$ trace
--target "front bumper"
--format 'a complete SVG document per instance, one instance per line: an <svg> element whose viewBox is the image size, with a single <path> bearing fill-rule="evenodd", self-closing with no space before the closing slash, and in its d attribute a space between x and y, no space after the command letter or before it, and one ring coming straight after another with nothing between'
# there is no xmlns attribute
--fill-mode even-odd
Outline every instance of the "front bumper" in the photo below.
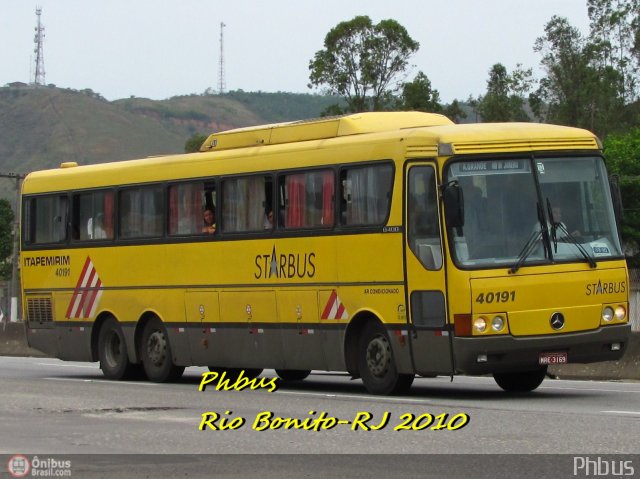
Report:
<svg viewBox="0 0 640 479"><path fill-rule="evenodd" d="M602 327L592 331L552 335L517 337L512 336L472 337L453 337L453 343L456 373L472 375L531 370L540 367L538 362L540 353L547 352L567 352L568 363L588 363L621 359L626 350L631 330L631 324L625 324ZM486 355L487 362L478 362L479 355ZM620 350L611 350L612 343L620 344Z"/></svg>

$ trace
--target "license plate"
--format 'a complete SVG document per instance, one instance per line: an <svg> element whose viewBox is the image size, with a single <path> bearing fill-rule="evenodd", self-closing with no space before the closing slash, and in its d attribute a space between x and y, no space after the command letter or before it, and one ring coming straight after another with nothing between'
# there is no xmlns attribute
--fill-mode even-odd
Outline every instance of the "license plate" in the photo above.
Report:
<svg viewBox="0 0 640 479"><path fill-rule="evenodd" d="M547 352L545 353L540 353L539 358L539 364L543 365L566 364L568 361L567 352Z"/></svg>

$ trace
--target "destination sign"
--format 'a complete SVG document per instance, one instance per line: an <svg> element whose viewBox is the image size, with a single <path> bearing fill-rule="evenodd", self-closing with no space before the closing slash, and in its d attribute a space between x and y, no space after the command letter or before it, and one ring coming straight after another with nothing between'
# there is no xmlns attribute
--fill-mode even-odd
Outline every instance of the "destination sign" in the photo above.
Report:
<svg viewBox="0 0 640 479"><path fill-rule="evenodd" d="M520 160L508 159L503 160L479 161L472 161L455 163L451 167L451 172L456 176L467 176L484 175L503 174L526 173L530 173L530 165L529 161L524 159Z"/></svg>

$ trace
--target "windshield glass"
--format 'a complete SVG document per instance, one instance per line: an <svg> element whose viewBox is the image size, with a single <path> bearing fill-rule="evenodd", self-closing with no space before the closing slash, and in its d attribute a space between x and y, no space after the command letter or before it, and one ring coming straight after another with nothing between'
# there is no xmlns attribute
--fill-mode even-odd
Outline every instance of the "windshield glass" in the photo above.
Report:
<svg viewBox="0 0 640 479"><path fill-rule="evenodd" d="M585 254L596 260L621 256L621 250L616 229L605 168L601 158L566 158L524 159L466 161L453 163L448 170L447 181L457 181L463 191L464 203L464 226L453 229L453 253L458 265L488 267L510 264L528 264L553 261L585 261ZM536 178L539 183L542 197L537 193ZM544 246L548 236L550 248Z"/></svg>

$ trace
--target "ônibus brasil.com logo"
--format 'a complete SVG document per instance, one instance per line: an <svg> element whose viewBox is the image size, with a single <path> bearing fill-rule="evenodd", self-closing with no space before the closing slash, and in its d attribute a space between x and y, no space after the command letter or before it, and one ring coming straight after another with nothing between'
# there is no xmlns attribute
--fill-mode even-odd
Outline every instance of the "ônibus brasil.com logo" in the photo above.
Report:
<svg viewBox="0 0 640 479"><path fill-rule="evenodd" d="M34 456L30 460L27 456L18 454L10 457L7 466L7 470L12 477L19 478L23 478L28 476L39 477L71 477L71 461L52 458L38 458L38 456Z"/></svg>
<svg viewBox="0 0 640 479"><path fill-rule="evenodd" d="M8 472L10 473L12 477L20 478L25 477L30 473L31 467L30 463L27 457L22 455L14 455L9 459L7 467Z"/></svg>

